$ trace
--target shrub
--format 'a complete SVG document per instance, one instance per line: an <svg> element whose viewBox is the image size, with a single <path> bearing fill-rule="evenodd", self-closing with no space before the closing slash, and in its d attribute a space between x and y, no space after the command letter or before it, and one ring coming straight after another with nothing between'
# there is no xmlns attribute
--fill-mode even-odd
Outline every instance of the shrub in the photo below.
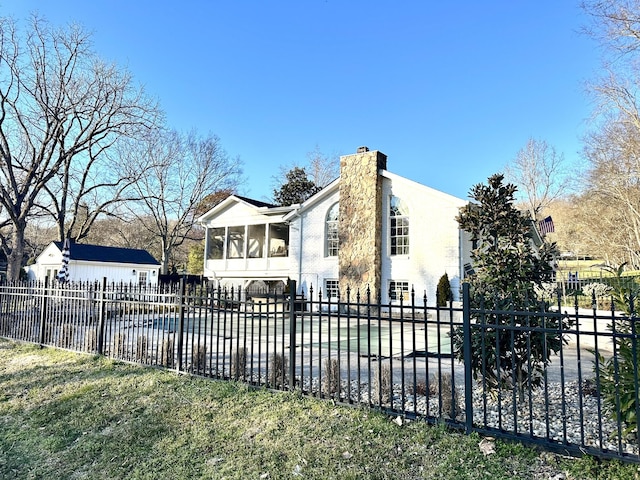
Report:
<svg viewBox="0 0 640 480"><path fill-rule="evenodd" d="M231 376L236 380L240 379L241 377L244 378L246 374L247 364L247 352L245 348L241 347L234 351L232 356L231 363Z"/></svg>
<svg viewBox="0 0 640 480"><path fill-rule="evenodd" d="M432 397L437 398L439 407L438 411L440 416L446 416L454 420L456 416L460 411L460 408L458 404L459 398L458 392L453 383L451 375L452 374L445 373L438 375L432 375L429 382L429 396Z"/></svg>
<svg viewBox="0 0 640 480"><path fill-rule="evenodd" d="M391 400L392 390L391 370L388 364L379 365L374 378L374 395L373 399L375 403L383 404L387 403Z"/></svg>
<svg viewBox="0 0 640 480"><path fill-rule="evenodd" d="M115 333L113 340L113 357L123 359L126 353L126 335L123 333Z"/></svg>
<svg viewBox="0 0 640 480"><path fill-rule="evenodd" d="M598 357L594 363L594 371L599 370L600 388L604 401L611 409L613 419L626 425L624 432L626 434L636 430L637 423L636 408L636 391L637 379L635 373L635 366L640 360L640 348L637 344L637 330L632 327L635 322L635 312L633 306L640 293L638 286L634 283L623 281L622 276L625 263L616 269L612 269L616 279L611 292L616 308L623 312L623 318L614 320L608 327L609 331L613 332L614 355L606 360L599 352L589 351Z"/></svg>
<svg viewBox="0 0 640 480"><path fill-rule="evenodd" d="M135 359L142 362L147 358L148 348L148 341L146 336L140 335L137 338L136 344Z"/></svg>
<svg viewBox="0 0 640 480"><path fill-rule="evenodd" d="M325 394L332 395L339 392L340 382L340 370L338 360L334 358L326 358L324 362L325 375L322 380L322 389Z"/></svg>
<svg viewBox="0 0 640 480"><path fill-rule="evenodd" d="M286 384L287 377L288 359L284 354L274 353L271 358L270 385L275 388L284 388Z"/></svg>
<svg viewBox="0 0 640 480"><path fill-rule="evenodd" d="M445 306L453 299L450 282L446 272L440 279L437 285L436 297L438 306Z"/></svg>
<svg viewBox="0 0 640 480"><path fill-rule="evenodd" d="M161 355L161 365L167 368L173 368L174 364L174 342L173 337L174 336L170 335L166 338L165 338L162 344Z"/></svg>
<svg viewBox="0 0 640 480"><path fill-rule="evenodd" d="M206 373L206 354L207 350L206 345L202 344L197 344L193 353L192 358L192 371L198 373Z"/></svg>
<svg viewBox="0 0 640 480"><path fill-rule="evenodd" d="M89 352L97 352L97 333L95 328L90 328L85 332L84 343L84 351Z"/></svg>
<svg viewBox="0 0 640 480"><path fill-rule="evenodd" d="M61 328L60 341L60 347L65 348L72 348L74 344L75 330L76 332L75 326L71 324L63 324Z"/></svg>

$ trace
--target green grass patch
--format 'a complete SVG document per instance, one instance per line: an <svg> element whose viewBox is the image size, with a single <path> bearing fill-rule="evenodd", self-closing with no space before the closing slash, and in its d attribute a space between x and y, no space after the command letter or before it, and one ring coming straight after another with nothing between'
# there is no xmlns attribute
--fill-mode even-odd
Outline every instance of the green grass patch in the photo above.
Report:
<svg viewBox="0 0 640 480"><path fill-rule="evenodd" d="M548 478L563 471L568 478L635 478L637 466L586 459L566 459L517 444L496 441L494 454L484 455L478 446L482 438L415 421L399 425L386 415L365 409L341 407L293 393L274 393L264 390L252 390L240 384L180 376L172 372L114 362L106 359L35 347L0 340L0 479L50 478L61 479L291 479L408 479L421 478L460 479Z"/></svg>

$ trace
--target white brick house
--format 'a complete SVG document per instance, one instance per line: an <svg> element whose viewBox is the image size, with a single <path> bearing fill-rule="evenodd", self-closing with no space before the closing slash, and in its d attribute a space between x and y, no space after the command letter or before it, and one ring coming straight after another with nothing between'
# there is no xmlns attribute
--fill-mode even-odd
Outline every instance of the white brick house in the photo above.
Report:
<svg viewBox="0 0 640 480"><path fill-rule="evenodd" d="M465 201L386 171L386 155L360 147L358 154L341 157L341 177L303 203L287 207L277 207L233 195L198 219L207 229L204 275L228 286L235 285L245 288L260 286L272 288L282 287L288 278L297 280L299 291L307 293L313 286L315 299L320 288L323 298L341 296L344 300L348 286L353 302L358 289L364 302L367 289L371 290L372 300L379 294L383 303L409 301L411 288L415 290L417 304L421 304L425 292L430 305L434 304L438 280L446 271L456 300L464 267L469 261L470 243L454 218ZM277 245L282 245L286 256L279 256Z"/></svg>

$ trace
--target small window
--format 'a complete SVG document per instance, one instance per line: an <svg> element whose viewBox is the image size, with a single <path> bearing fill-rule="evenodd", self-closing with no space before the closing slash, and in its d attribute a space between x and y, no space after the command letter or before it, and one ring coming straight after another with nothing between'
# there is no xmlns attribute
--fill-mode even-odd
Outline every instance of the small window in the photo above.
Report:
<svg viewBox="0 0 640 480"><path fill-rule="evenodd" d="M390 199L390 255L409 255L409 219L408 210L405 203L398 197L392 196Z"/></svg>
<svg viewBox="0 0 640 480"><path fill-rule="evenodd" d="M146 271L139 271L138 274L138 285L142 287L147 285L148 281L148 272Z"/></svg>
<svg viewBox="0 0 640 480"><path fill-rule="evenodd" d="M409 283L406 281L393 281L393 280L389 282L389 295L390 301L395 301L399 302L401 300L405 302L409 301Z"/></svg>
<svg viewBox="0 0 640 480"><path fill-rule="evenodd" d="M326 255L331 257L338 255L339 244L338 235L339 206L336 202L329 210L326 217Z"/></svg>
<svg viewBox="0 0 640 480"><path fill-rule="evenodd" d="M339 298L339 280L335 279L325 279L325 291L324 293L326 298L335 299Z"/></svg>

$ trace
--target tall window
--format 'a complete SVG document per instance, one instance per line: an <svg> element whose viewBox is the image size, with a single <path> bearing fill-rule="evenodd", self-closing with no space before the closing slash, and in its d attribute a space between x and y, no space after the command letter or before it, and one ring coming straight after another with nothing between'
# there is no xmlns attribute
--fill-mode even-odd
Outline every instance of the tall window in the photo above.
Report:
<svg viewBox="0 0 640 480"><path fill-rule="evenodd" d="M391 280L389 283L389 293L391 301L398 301L398 302L402 299L403 302L407 302L409 299L409 285L407 281L397 281Z"/></svg>
<svg viewBox="0 0 640 480"><path fill-rule="evenodd" d="M138 274L138 282L139 286L144 287L148 282L148 272L146 271L139 271Z"/></svg>
<svg viewBox="0 0 640 480"><path fill-rule="evenodd" d="M390 201L390 255L409 255L409 221L408 210L404 202L399 197L391 196Z"/></svg>
<svg viewBox="0 0 640 480"><path fill-rule="evenodd" d="M248 225L248 258L261 258L264 256L265 234L266 229L264 224L260 224L256 225Z"/></svg>
<svg viewBox="0 0 640 480"><path fill-rule="evenodd" d="M269 225L269 257L283 257L288 256L289 238L289 228L287 224L281 223Z"/></svg>
<svg viewBox="0 0 640 480"><path fill-rule="evenodd" d="M245 227L243 226L228 227L227 250L227 258L231 259L234 258L244 258L245 232Z"/></svg>
<svg viewBox="0 0 640 480"><path fill-rule="evenodd" d="M337 256L338 254L339 243L338 238L338 229L339 207L339 203L334 203L328 211L326 218L326 256Z"/></svg>
<svg viewBox="0 0 640 480"><path fill-rule="evenodd" d="M219 227L217 228L208 228L207 230L208 240L207 244L208 246L206 258L214 260L217 259L223 259L224 249L225 230L224 227Z"/></svg>

